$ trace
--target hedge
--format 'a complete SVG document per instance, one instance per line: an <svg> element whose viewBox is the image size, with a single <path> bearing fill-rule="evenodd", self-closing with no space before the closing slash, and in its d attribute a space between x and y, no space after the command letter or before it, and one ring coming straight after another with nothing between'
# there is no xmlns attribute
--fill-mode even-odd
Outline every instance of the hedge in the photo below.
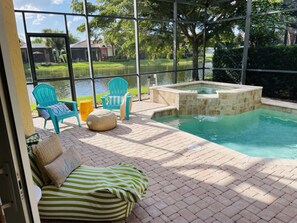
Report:
<svg viewBox="0 0 297 223"><path fill-rule="evenodd" d="M263 96L266 97L297 101L297 45L296 46L276 46L256 48L250 48L249 51L247 67L249 69L260 69L283 70L289 70L296 71L296 74L264 72L255 72L247 71L246 78L246 84L251 85L263 86ZM243 48L238 49L220 49L215 51L213 59L213 67L220 68L241 68L242 60L242 56ZM213 80L215 81L233 83L239 83L240 81L241 71L223 71L213 70Z"/></svg>

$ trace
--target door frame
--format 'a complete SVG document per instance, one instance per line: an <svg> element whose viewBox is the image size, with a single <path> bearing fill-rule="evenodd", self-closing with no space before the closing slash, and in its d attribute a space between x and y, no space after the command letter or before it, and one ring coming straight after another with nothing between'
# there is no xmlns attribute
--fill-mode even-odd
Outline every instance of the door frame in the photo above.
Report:
<svg viewBox="0 0 297 223"><path fill-rule="evenodd" d="M27 49L32 76L33 84L34 87L37 86L38 82L51 81L55 81L68 80L70 81L70 85L72 101L76 101L76 95L74 77L72 63L71 51L70 46L69 38L67 34L59 33L26 33ZM44 38L63 38L65 41L66 52L67 58L67 63L69 75L68 77L58 78L51 79L51 78L38 79L36 72L35 64L33 54L33 50L31 41L31 37Z"/></svg>
<svg viewBox="0 0 297 223"><path fill-rule="evenodd" d="M14 193L18 211L21 211L23 218L21 222L33 222L39 223L40 219L37 204L35 197L31 170L26 146L24 129L22 124L21 113L18 101L15 81L13 73L12 64L10 60L10 55L13 53L9 47L9 40L5 32L0 32L0 99L0 105L3 112L4 123L1 123L3 130L7 132L8 145L10 150L9 159L10 178L14 188ZM3 19L0 15L0 27L4 27ZM12 204L12 208L17 207Z"/></svg>

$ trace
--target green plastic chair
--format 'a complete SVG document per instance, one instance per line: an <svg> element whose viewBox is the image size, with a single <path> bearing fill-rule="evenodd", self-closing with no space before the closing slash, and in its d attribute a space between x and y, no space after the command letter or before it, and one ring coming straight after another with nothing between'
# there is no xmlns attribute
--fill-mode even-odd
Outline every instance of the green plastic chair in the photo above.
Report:
<svg viewBox="0 0 297 223"><path fill-rule="evenodd" d="M103 108L111 110L116 109L120 109L120 107L122 103L124 97L127 92L128 87L128 83L125 79L118 77L114 78L108 82L108 88L110 93L102 97L101 97ZM126 119L129 120L130 110L130 106L131 96L127 96L126 103L126 109L125 107L126 113Z"/></svg>
<svg viewBox="0 0 297 223"><path fill-rule="evenodd" d="M46 124L48 120L51 120L54 126L55 131L58 135L60 133L59 124L59 122L63 122L64 119L75 116L77 119L79 127L80 125L80 121L78 112L77 107L77 103L72 101L58 101L57 99L56 92L54 87L48 84L38 84L34 89L32 93L36 100L37 104L37 109L39 113L44 119L44 128L46 128Z"/></svg>

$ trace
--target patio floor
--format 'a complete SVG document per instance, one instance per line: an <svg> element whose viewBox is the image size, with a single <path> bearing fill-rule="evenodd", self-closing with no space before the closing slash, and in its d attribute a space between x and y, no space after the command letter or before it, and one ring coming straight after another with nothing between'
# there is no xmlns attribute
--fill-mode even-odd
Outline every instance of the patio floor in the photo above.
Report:
<svg viewBox="0 0 297 223"><path fill-rule="evenodd" d="M133 103L132 116L130 121L118 121L118 125L115 129L105 132L93 132L88 130L84 121L80 129L75 119L67 119L61 126L60 138L65 149L74 146L81 155L85 164L93 166L108 166L123 162L133 164L144 171L149 179L149 187L146 198L137 204L133 212L125 222L199 222L203 223L214 222L229 223L260 222L297 222L297 161L288 161L284 160L252 158L157 122L150 119L154 110L165 106L142 101ZM42 137L52 134L53 130L51 123L48 123L48 130L43 130L43 120L39 118L34 118L34 125ZM198 151L190 150L189 146L198 143L201 147Z"/></svg>

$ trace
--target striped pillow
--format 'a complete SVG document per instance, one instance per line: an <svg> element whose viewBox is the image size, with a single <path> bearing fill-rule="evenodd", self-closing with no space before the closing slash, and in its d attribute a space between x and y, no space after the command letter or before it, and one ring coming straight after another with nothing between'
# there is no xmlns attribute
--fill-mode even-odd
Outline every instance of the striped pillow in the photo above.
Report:
<svg viewBox="0 0 297 223"><path fill-rule="evenodd" d="M51 108L53 115L58 116L66 113L70 111L71 111L66 105L62 103L60 103L53 105L47 107L50 108ZM38 112L40 116L47 120L51 118L50 115L47 110L43 109L38 109L37 107Z"/></svg>
<svg viewBox="0 0 297 223"><path fill-rule="evenodd" d="M39 187L41 188L45 185L44 184L40 170L39 170L35 160L35 156L34 155L31 150L31 152L27 153L29 154L30 164L31 169L32 173L33 182Z"/></svg>
<svg viewBox="0 0 297 223"><path fill-rule="evenodd" d="M66 105L62 103L60 103L53 105L49 106L52 110L53 114L57 116L63 114L64 114L70 111L70 110Z"/></svg>
<svg viewBox="0 0 297 223"><path fill-rule="evenodd" d="M37 144L39 141L40 137L38 133L35 133L30 136L26 138L27 147L29 159L30 161L30 165L32 173L33 182L40 188L44 186L44 182L43 182L41 173L39 169L35 160L36 160L35 156L32 151L32 145Z"/></svg>
<svg viewBox="0 0 297 223"><path fill-rule="evenodd" d="M111 105L120 105L122 103L123 97L124 96L109 96L108 99L108 104Z"/></svg>

